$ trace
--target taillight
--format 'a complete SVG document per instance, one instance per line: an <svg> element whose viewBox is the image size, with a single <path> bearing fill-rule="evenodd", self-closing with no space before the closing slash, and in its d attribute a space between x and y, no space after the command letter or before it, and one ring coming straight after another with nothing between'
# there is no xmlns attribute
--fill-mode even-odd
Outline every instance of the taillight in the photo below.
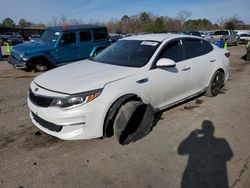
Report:
<svg viewBox="0 0 250 188"><path fill-rule="evenodd" d="M228 58L229 58L231 54L229 53L231 52L228 52L223 54Z"/></svg>

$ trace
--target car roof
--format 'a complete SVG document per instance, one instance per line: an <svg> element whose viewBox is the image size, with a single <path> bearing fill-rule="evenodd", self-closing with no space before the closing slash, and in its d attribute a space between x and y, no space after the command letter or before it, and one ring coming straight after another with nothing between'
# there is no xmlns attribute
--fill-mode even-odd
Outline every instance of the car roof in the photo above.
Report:
<svg viewBox="0 0 250 188"><path fill-rule="evenodd" d="M196 36L192 36L179 34L166 33L163 33L159 34L151 34L135 35L131 36L120 39L121 40L145 40L161 42L164 40L172 38L179 38L177 37L185 38L183 37L188 38L186 37L193 38L197 38ZM198 38L200 38L199 36Z"/></svg>
<svg viewBox="0 0 250 188"><path fill-rule="evenodd" d="M102 28L106 28L105 26L91 25L65 25L61 26L49 27L48 30L63 31L71 31L76 30L91 29Z"/></svg>

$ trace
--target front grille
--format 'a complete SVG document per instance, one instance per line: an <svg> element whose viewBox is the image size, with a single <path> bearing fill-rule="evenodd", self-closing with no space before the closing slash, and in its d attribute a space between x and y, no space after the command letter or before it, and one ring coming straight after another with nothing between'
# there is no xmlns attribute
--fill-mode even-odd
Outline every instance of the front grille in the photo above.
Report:
<svg viewBox="0 0 250 188"><path fill-rule="evenodd" d="M38 106L43 107L49 107L53 99L54 98L42 97L44 96L35 95L31 90L30 88L29 95L29 99L30 97L31 102Z"/></svg>
<svg viewBox="0 0 250 188"><path fill-rule="evenodd" d="M52 131L59 132L62 130L63 126L57 125L49 122L41 118L34 113L32 112L33 119L40 125L43 127Z"/></svg>

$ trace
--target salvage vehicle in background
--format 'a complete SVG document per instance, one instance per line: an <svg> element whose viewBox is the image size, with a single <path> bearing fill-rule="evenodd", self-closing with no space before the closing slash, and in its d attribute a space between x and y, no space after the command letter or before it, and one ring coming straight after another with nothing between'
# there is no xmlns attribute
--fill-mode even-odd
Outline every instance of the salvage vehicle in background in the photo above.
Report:
<svg viewBox="0 0 250 188"><path fill-rule="evenodd" d="M248 34L242 34L238 37L240 38L238 39L240 44L246 44L250 39L250 33Z"/></svg>
<svg viewBox="0 0 250 188"><path fill-rule="evenodd" d="M212 42L223 40L224 41L228 41L226 42L230 45L238 45L238 40L236 34L233 30L219 30L214 32L213 38L211 38Z"/></svg>
<svg viewBox="0 0 250 188"><path fill-rule="evenodd" d="M41 130L46 133L65 140L88 139L109 136L115 134L118 140L122 144L127 144L136 141L149 133L153 127L154 113L167 108L183 101L204 93L209 96L215 96L219 94L220 90L228 78L229 57L230 53L224 49L220 49L203 38L185 35L167 34L148 34L146 35L137 35L121 39L102 51L96 56L87 60L80 61L51 70L36 77L31 83L27 101L30 111L30 116L33 123Z"/></svg>
<svg viewBox="0 0 250 188"><path fill-rule="evenodd" d="M185 31L183 32L182 33L182 34L195 36L202 37L200 32L198 31Z"/></svg>
<svg viewBox="0 0 250 188"><path fill-rule="evenodd" d="M2 34L1 35L2 41L5 42L12 36L10 35L16 34L12 32L7 32Z"/></svg>
<svg viewBox="0 0 250 188"><path fill-rule="evenodd" d="M29 36L29 39L31 42L35 42L41 39L41 35L37 34L33 34Z"/></svg>
<svg viewBox="0 0 250 188"><path fill-rule="evenodd" d="M21 43L25 40L23 38L19 33L15 32L7 32L2 34L1 33L2 43L2 44L7 42L11 44L12 44L13 41L13 44Z"/></svg>
<svg viewBox="0 0 250 188"><path fill-rule="evenodd" d="M14 45L19 44L24 42L24 38L22 37L23 36L18 33L16 33L12 34L7 40L7 43L11 44L9 45Z"/></svg>
<svg viewBox="0 0 250 188"><path fill-rule="evenodd" d="M13 47L11 54L8 59L8 63L19 69L23 69L28 71L32 70L39 71L45 71L53 67L63 65L77 60L89 58L90 56L94 56L102 50L109 44L109 40L107 31L106 27L93 25L63 25L65 26L60 26L48 28L44 33L41 38L41 39L34 42L29 42L22 44L17 45Z"/></svg>

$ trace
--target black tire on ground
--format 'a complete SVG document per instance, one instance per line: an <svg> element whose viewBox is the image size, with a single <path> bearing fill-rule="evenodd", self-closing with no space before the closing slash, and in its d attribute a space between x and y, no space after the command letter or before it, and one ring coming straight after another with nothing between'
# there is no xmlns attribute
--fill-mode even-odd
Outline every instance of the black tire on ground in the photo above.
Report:
<svg viewBox="0 0 250 188"><path fill-rule="evenodd" d="M210 97L212 97L217 96L220 92L220 90L223 86L225 77L223 72L221 71L216 71L212 78L211 78L209 86L205 89L205 94Z"/></svg>
<svg viewBox="0 0 250 188"><path fill-rule="evenodd" d="M139 101L129 101L120 108L114 122L114 133L116 136L120 144L125 145L138 140L144 137L151 132L151 131L153 127L154 116L154 112L152 107L143 103Z"/></svg>

